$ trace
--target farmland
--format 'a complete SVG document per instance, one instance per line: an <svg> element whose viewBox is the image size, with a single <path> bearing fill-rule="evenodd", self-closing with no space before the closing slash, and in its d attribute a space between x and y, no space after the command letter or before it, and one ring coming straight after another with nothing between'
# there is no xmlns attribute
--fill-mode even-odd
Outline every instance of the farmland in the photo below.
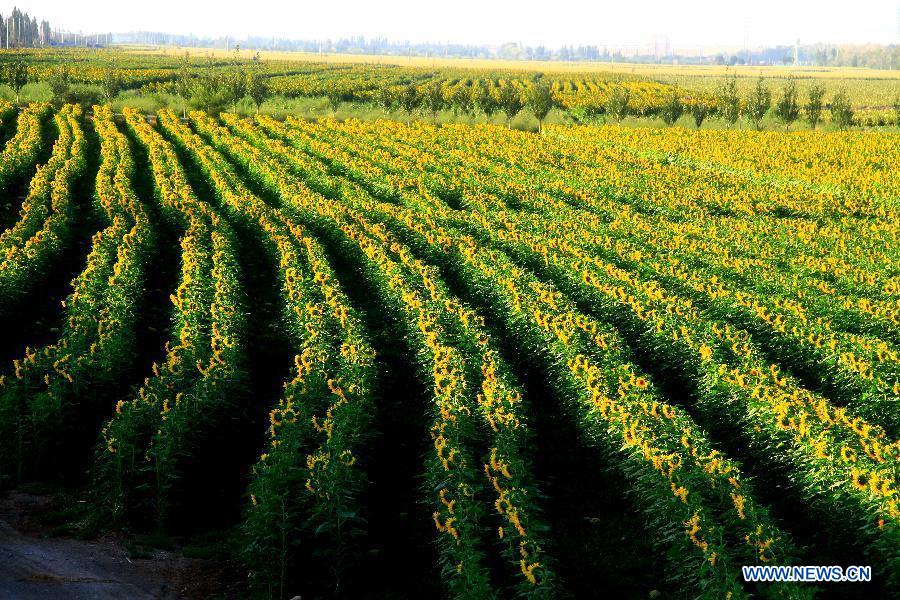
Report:
<svg viewBox="0 0 900 600"><path fill-rule="evenodd" d="M502 97L508 88L524 98L539 81L548 84L553 102L548 121L558 124L596 124L630 115L629 125L657 125L666 105L674 96L684 107L683 126L689 126L692 106L703 105L706 128L740 128L746 118L750 92L761 77L775 102L789 81L795 81L802 107L812 87L821 86L824 90L821 126L836 128L829 107L840 92L845 93L854 113L846 126L896 128L900 109L900 75L898 71L859 68L647 65L614 63L501 61L497 60L359 56L191 49L124 48L99 51L70 49L21 50L0 54L0 67L20 59L27 63L29 82L23 89L24 98L30 101L76 102L86 107L103 99L117 108L132 107L155 113L161 107L179 111L190 105L207 111L211 108L196 98L185 97L179 82L186 75L193 80L219 77L227 79L235 69L256 71L270 92L258 107L244 97L237 97L230 111L251 115L259 109L272 116L387 118L406 122L413 116L431 116L432 121L469 124L514 122L519 129L538 129L538 123L524 108L504 109ZM733 123L722 118L722 86L733 80L742 119ZM70 98L53 96L50 82L63 69L71 86ZM617 92L627 94L627 110L620 116L610 114L610 100ZM104 81L115 80L116 88L107 99L103 97ZM0 97L14 100L13 90L0 85ZM766 128L777 128L774 118L766 120ZM808 126L802 118L793 127Z"/></svg>
<svg viewBox="0 0 900 600"><path fill-rule="evenodd" d="M137 110L31 103L20 110L2 103L0 322L5 331L0 372L0 484L8 488L39 480L85 489L94 530L191 537L226 529L249 592L258 597L587 597L600 585L632 598L660 590L673 597L829 597L848 588L743 582L741 565L872 564L874 579L865 592L900 595L900 328L899 135L888 130L796 133L546 125L541 136L501 126L287 118L163 110L151 118Z"/></svg>

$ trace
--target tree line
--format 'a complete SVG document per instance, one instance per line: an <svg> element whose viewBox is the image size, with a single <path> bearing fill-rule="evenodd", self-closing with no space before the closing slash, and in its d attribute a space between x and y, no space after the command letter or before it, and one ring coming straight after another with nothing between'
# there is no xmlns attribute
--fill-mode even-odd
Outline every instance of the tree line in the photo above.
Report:
<svg viewBox="0 0 900 600"><path fill-rule="evenodd" d="M399 88L383 87L376 93L375 102L386 111L401 110L407 113L408 123L416 113L428 114L435 122L439 111L452 109L455 115L474 114L477 110L489 117L497 113L505 115L508 127L517 115L526 108L539 121L539 129L552 108L556 105L549 82L540 74L536 74L527 88L523 90L512 84L501 86L495 94L484 80L470 87L458 86L449 98L445 95L442 81L436 78L423 85L411 83ZM236 59L225 68L208 56L206 66L196 69L186 55L174 80L174 92L181 99L184 113L189 105L215 115L228 107L235 108L236 104L245 98L250 98L259 113L260 105L272 96L268 81L260 66L257 53L248 69ZM326 91L325 96L334 113L348 95L335 85Z"/></svg>
<svg viewBox="0 0 900 600"><path fill-rule="evenodd" d="M45 76L39 80L48 83L53 103L58 106L68 103L89 106L103 101L111 102L124 87L124 79L117 68L111 65L104 67L99 93L89 88L74 88L73 83L73 70L65 65L58 65L49 71ZM20 103L21 91L32 79L27 63L20 59L0 65L0 84L7 84L14 93L16 105Z"/></svg>
<svg viewBox="0 0 900 600"><path fill-rule="evenodd" d="M742 116L757 130L761 129L764 118L771 113L787 130L802 118L813 129L817 129L827 110L833 123L842 131L853 125L854 111L846 90L838 89L826 102L826 90L823 84L811 85L802 99L795 79L789 77L775 99L764 78L760 77L745 98L738 93L736 77L729 77L722 82L712 96L685 97L682 90L672 87L656 113L667 126L672 126L687 113L698 130L708 118L717 117L725 121L728 127L733 127ZM496 113L504 114L508 125L525 108L539 121L539 131L549 111L559 105L553 95L550 83L539 74L523 89L511 83L494 89L483 79L470 86L458 86L445 96L441 81L433 80L423 85L409 84L401 88L381 88L374 99L387 113L398 108L406 113L408 122L417 111L428 114L435 120L439 110L452 109L455 115L481 113L488 117ZM603 116L621 123L627 116L639 114L633 103L631 88L624 84L612 85L604 104L591 111L591 116ZM334 111L344 95L336 89L327 95ZM894 103L895 122L900 126L900 96Z"/></svg>
<svg viewBox="0 0 900 600"><path fill-rule="evenodd" d="M827 109L830 114L831 120L839 129L844 130L852 126L854 113L848 94L842 89L837 90L828 102L825 101L825 85L813 84L807 91L805 100L801 99L794 77L788 78L773 105L773 95L764 78L760 77L745 99L738 92L736 77L727 77L717 88L712 98L691 98L686 102L676 89L672 90L661 107L659 114L667 126L672 126L685 114L689 114L698 130L707 118L715 116L725 121L728 127L733 127L742 116L757 130L761 129L764 118L770 113L787 129L802 117L815 130ZM632 112L630 106L630 91L624 87L618 87L612 91L606 105L606 112L620 122ZM896 120L900 125L900 97L894 104Z"/></svg>
<svg viewBox="0 0 900 600"><path fill-rule="evenodd" d="M448 97L444 92L442 80L434 79L423 85L409 84L399 88L383 87L376 94L376 103L386 112L400 109L407 114L407 123L416 112L429 114L435 122L439 112L445 109L452 110L455 115L474 115L477 111L488 117L498 113L503 113L509 128L513 120L522 110L527 109L539 123L539 131L551 109L557 105L552 93L550 83L539 72L533 78L530 86L523 90L511 83L501 86L495 94L486 81L480 80L471 86L457 86ZM334 100L330 98L335 108Z"/></svg>
<svg viewBox="0 0 900 600"><path fill-rule="evenodd" d="M761 129L764 118L771 113L787 130L801 118L815 130L827 111L833 123L842 131L853 125L854 113L847 91L839 88L826 103L826 87L821 84L810 85L802 99L794 77L787 78L776 99L763 76L744 97L739 93L736 76L724 78L712 95L685 97L680 89L672 87L656 113L669 127L688 114L698 130L708 118L719 117L730 128L743 118L757 130ZM549 112L558 105L549 81L540 73L536 73L527 86L512 83L496 86L482 78L471 85L458 85L446 94L443 80L434 79L424 84L411 83L400 87L383 87L376 91L374 101L387 113L397 110L405 111L408 124L416 113L428 115L436 122L439 111L452 110L455 115L503 114L509 128L515 117L525 109L538 121L540 131ZM259 113L262 104L273 95L258 53L247 63L239 59L237 47L233 59L222 62L208 56L204 65L196 67L186 52L172 80L164 86L180 98L184 116L189 106L215 115L229 108L235 111L239 102L248 97ZM112 63L103 68L99 89L73 86L73 70L65 65L57 65L44 76L55 104L76 103L88 106L102 101L111 102L126 85L120 71ZM591 111L592 116L601 115L621 123L628 115L639 114L632 102L631 89L625 84L612 85L604 104ZM19 58L0 67L0 81L11 88L18 104L22 88L31 81L27 63ZM335 85L325 92L334 113L348 94ZM895 120L900 126L900 97L894 103Z"/></svg>
<svg viewBox="0 0 900 600"><path fill-rule="evenodd" d="M11 14L6 17L0 13L0 48L7 49L11 48L38 47L49 43L51 31L49 23L45 21L38 22L36 18L14 7Z"/></svg>
<svg viewBox="0 0 900 600"><path fill-rule="evenodd" d="M262 71L258 54L253 58L249 67L236 59L226 64L225 68L209 56L206 65L198 69L193 66L186 53L174 77L174 91L183 101L183 111L186 115L187 105L216 115L227 107L235 108L237 103L247 96L252 100L258 111L263 102L272 95L266 78ZM74 86L74 69L64 64L50 69L40 80L48 83L52 102L58 106L67 103L75 103L89 106L101 102L111 102L125 87L125 80L119 69L110 63L103 67L99 90ZM0 65L0 84L7 84L14 92L16 104L20 103L21 89L33 80L26 62L20 59Z"/></svg>
<svg viewBox="0 0 900 600"><path fill-rule="evenodd" d="M236 46L234 58L223 67L210 56L206 60L206 64L198 69L191 64L189 54L185 53L174 80L174 88L177 96L181 97L183 116L186 116L187 106L203 110L210 114L217 114L229 107L236 111L237 104L245 98L250 98L258 113L262 104L272 95L268 80L262 69L262 63L258 53L253 56L249 67L238 59L239 47Z"/></svg>

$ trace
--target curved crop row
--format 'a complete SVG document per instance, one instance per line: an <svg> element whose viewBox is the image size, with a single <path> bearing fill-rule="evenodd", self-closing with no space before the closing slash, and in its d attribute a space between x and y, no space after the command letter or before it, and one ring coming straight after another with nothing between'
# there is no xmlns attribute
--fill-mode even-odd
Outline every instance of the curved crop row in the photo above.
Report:
<svg viewBox="0 0 900 600"><path fill-rule="evenodd" d="M418 245L435 259L460 269L475 295L488 299L528 351L545 357L560 396L567 399L584 431L625 474L626 481L642 491L635 495L648 517L648 530L658 532L659 545L680 544L679 553L699 552L700 559L678 572L688 590L704 579L711 598L742 592L735 565L790 560L792 552L787 536L780 532L765 508L755 503L750 486L743 484L739 466L711 448L702 432L681 409L662 402L650 383L625 358L624 346L613 330L574 310L562 295L534 279L496 252L481 250L471 237L450 233L428 216L440 205L418 205L411 212L391 204L362 203L358 208L363 213L390 222L393 226L411 233ZM709 484L717 491L711 503L705 489ZM684 512L684 530L673 515ZM724 523L717 521L724 514Z"/></svg>
<svg viewBox="0 0 900 600"><path fill-rule="evenodd" d="M533 267L548 273L565 290L591 303L599 311L618 319L671 368L697 382L699 406L713 420L728 419L740 424L748 438L774 462L784 462L793 475L793 482L823 514L835 514L834 497L841 496L840 513L857 524L880 556L883 569L897 560L895 540L898 513L895 486L899 446L876 427L831 405L827 400L800 387L794 379L762 361L745 333L725 324L704 319L690 302L667 294L658 284L646 281L586 253L562 239L549 244L546 238L486 220L484 229L498 245Z"/></svg>
<svg viewBox="0 0 900 600"><path fill-rule="evenodd" d="M147 377L134 398L117 402L113 416L103 428L96 471L100 484L98 498L116 520L139 515L148 502L159 526L169 517L173 488L187 467L186 460L228 416L243 382L243 300L232 230L211 206L196 199L173 149L135 110L125 110L127 125L139 142L147 148L154 177L156 197L168 218L185 228L181 240L181 276L178 288L171 298L174 310L172 338L166 345L166 361L152 365L153 377Z"/></svg>
<svg viewBox="0 0 900 600"><path fill-rule="evenodd" d="M221 155L205 143L169 111L160 112L161 127L197 161L228 213L246 222L266 241L271 260L278 265L281 282L284 320L293 344L295 367L276 406L269 412L268 445L255 466L244 530L248 538L245 556L251 568L251 578L257 588L284 591L289 571L298 567L293 550L296 545L305 543L305 535L314 540L328 539L329 559L338 580L344 569L346 546L364 525L358 497L365 485L365 474L356 460L364 452L373 413L374 354L357 315L340 288L319 244L297 223L252 194ZM216 126L201 113L191 113L201 132Z"/></svg>
<svg viewBox="0 0 900 600"><path fill-rule="evenodd" d="M31 181L29 193L22 206L18 222L0 235L0 306L7 309L30 290L34 282L60 254L70 241L75 208L72 199L73 187L87 167L87 144L81 125L82 111L78 106L67 105L55 117L60 133L50 160L39 168Z"/></svg>
<svg viewBox="0 0 900 600"><path fill-rule="evenodd" d="M473 292L488 301L526 349L543 357L556 379L557 394L567 402L585 436L603 450L609 461L620 469L647 521L645 525L663 549L673 543L679 555L698 554L678 574L685 589L702 588L709 597L742 596L738 565L791 562L795 552L788 536L776 525L767 508L755 501L752 485L744 481L739 464L714 449L702 429L681 409L664 401L647 376L629 361L627 347L615 330L576 310L568 299L548 285L542 283L499 252L482 248L472 237L449 230L421 215L392 207L385 210L383 219L416 239L425 252L459 270ZM802 597L807 593L798 589L774 589L765 592L790 597ZM368 208L374 215L382 211L375 207Z"/></svg>
<svg viewBox="0 0 900 600"><path fill-rule="evenodd" d="M43 125L50 112L50 104L29 104L23 109L18 118L16 134L8 141L0 154L0 189L7 187L9 183L17 177L23 176L37 161L44 145L44 138L42 134Z"/></svg>
<svg viewBox="0 0 900 600"><path fill-rule="evenodd" d="M895 337L898 316L897 305L878 301L879 294L854 303L855 296L840 297L833 288L793 263L784 266L778 262L782 257L794 257L807 245L827 256L836 254L867 257L859 268L886 272L892 263L889 240L897 234L889 223L870 220L858 222L842 218L834 223L806 222L800 219L759 219L750 221L705 214L694 210L689 220L625 210L620 196L598 194L588 186L596 184L596 179L581 178L580 169L561 169L547 149L524 136L508 133L516 138L505 144L486 144L466 129L446 127L436 132L422 127L406 137L406 144L393 144L392 149L402 158L425 164L444 164L437 174L446 177L449 164L458 183L467 182L475 189L515 198L525 208L561 218L566 202L581 210L598 213L595 219L606 225L604 234L624 239L643 238L650 247L643 254L684 247L692 254L740 274L742 284L756 284L747 277L757 278L767 294L779 293L786 299L828 307L817 314L833 321L836 327L845 326L845 312L856 309L852 325L857 328L878 327L874 333ZM358 125L341 128L341 142L355 143L354 133L365 126ZM663 185L690 198L691 191L666 177L659 177ZM428 151L437 142L454 150L437 153ZM291 121L297 129L308 131L316 126ZM380 127L377 132L390 144L391 136ZM742 194L760 193L759 188L749 187ZM835 264L832 270L839 274L842 266ZM312 129L321 135L323 129Z"/></svg>
<svg viewBox="0 0 900 600"><path fill-rule="evenodd" d="M603 256L622 268L658 280L667 287L698 302L711 317L747 328L786 363L812 373L820 381L830 386L842 402L858 414L886 427L891 436L898 432L898 416L895 410L898 392L898 353L891 345L879 339L834 330L829 313L814 316L807 308L803 298L771 298L771 293L752 293L752 286L730 283L726 278L729 271L710 268L710 262L716 263L716 252L710 257L692 245L686 250L671 240L678 238L659 226L652 229L653 235L647 242L635 243L632 222L641 223L640 216L629 215L625 218L614 212L604 217L572 209L566 203L545 197L538 201L528 199L527 185L506 190L517 193L517 201L531 210L516 215L547 236L567 236L576 225L583 232L571 239L592 255ZM451 179L458 185L473 173L457 160L451 167L441 166L445 153L419 152L412 156L400 149L394 159L393 165L406 176L417 170L423 179L439 177L438 185L451 186ZM483 192L491 186L480 183L472 189L464 188L467 197L479 198L487 211L502 209L502 201ZM289 130L265 120L268 126L290 136ZM355 144L344 137L341 143Z"/></svg>
<svg viewBox="0 0 900 600"><path fill-rule="evenodd" d="M137 309L143 289L145 253L152 247L153 238L147 214L136 198L131 184L134 174L134 165L126 139L116 129L109 109L96 107L94 117L95 126L101 138L101 162L97 175L95 205L107 226L95 234L85 268L72 283L73 291L63 303L65 310L64 328L58 341L41 349L27 350L24 359L15 361L13 375L0 379L0 402L4 408L2 422L4 440L15 440L15 452L8 446L3 456L15 462L18 475L34 466L46 466L53 452L61 447L67 422L76 410L88 408L87 401L105 385L112 384L125 373L135 351Z"/></svg>
<svg viewBox="0 0 900 600"><path fill-rule="evenodd" d="M584 235L578 228L561 228L546 236L546 222L528 224L516 211L501 211L490 205L455 218L456 226L475 231L560 284L561 288L593 305L599 313L608 315L663 359L664 364L697 382L699 406L713 421L725 418L742 425L748 439L774 462L786 464L796 485L821 514L835 516L834 496L841 495L840 514L856 523L884 573L895 573L898 506L895 487L898 445L876 427L829 404L827 400L798 386L796 381L761 360L744 332L702 316L689 301L668 294L663 287L639 277L578 248ZM471 207L477 204L473 198L466 198Z"/></svg>
<svg viewBox="0 0 900 600"><path fill-rule="evenodd" d="M553 573L543 554L538 522L524 451L528 431L520 393L476 314L451 296L435 271L416 260L404 247L360 214L347 211L346 207L295 183L282 163L234 137L212 141L253 171L301 217L315 223L341 240L357 260L362 260L369 277L376 281L383 301L399 314L423 378L433 386L433 422L431 433L435 452L428 460L429 488L436 492L434 519L444 560L443 570L453 596L479 598L492 594L481 548L484 531L484 508L476 502L476 489L488 489L496 498L494 507L501 517L498 532L509 561L515 565L521 593L540 597L553 590ZM483 463L486 480L479 477L478 460Z"/></svg>
<svg viewBox="0 0 900 600"><path fill-rule="evenodd" d="M691 146L686 135L554 126L542 136L483 126L286 120L160 111L154 122L128 108L118 126L110 107L95 107L89 126L78 108L30 105L18 116L17 130L0 153L0 187L12 192L41 159L50 128L59 134L45 164L38 166L16 222L0 234L0 311L18 309L78 238L80 184L93 157L91 128L100 146L92 213L101 223L63 307L59 336L27 351L0 376L0 483L81 473L95 437L92 498L109 526L190 535L240 518L236 540L254 597L336 594L436 588L453 598L551 598L594 593L594 574L629 589L707 598L810 598L822 589L797 583L759 584L743 581L742 565L872 564L872 589L889 596L900 589L900 371L900 256L891 171L896 154L885 132L836 136L830 149L814 136L754 135L733 156L725 149L741 132L703 133L708 146ZM169 229L156 230L158 214L178 237L168 340L141 382L124 394L148 352L137 341L153 337L154 291L167 277L146 271ZM446 70L390 84L448 95L520 93L532 84L509 72L484 77ZM343 72L360 89L399 70L334 66L331 70L273 68L263 72L274 80L331 86ZM610 81L576 76L547 79L556 99L608 93ZM620 535L630 535L620 557L577 557L580 548L601 556ZM417 563L404 582L399 556ZM149 206L141 203L145 156ZM576 479L611 471L580 489ZM13 113L0 102L0 128Z"/></svg>

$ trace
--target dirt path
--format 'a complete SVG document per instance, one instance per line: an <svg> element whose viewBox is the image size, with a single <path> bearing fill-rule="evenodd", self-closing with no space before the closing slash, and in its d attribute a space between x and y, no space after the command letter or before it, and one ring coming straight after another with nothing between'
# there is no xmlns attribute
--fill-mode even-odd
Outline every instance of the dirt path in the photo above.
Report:
<svg viewBox="0 0 900 600"><path fill-rule="evenodd" d="M146 558L130 558L121 537L108 536L90 541L47 536L33 517L47 502L46 498L12 491L0 499L0 599L13 598L17 600L84 600L127 599L134 600L155 599L226 598L239 596L233 589L233 576L223 577L225 566L214 561L185 558L176 552L155 550Z"/></svg>

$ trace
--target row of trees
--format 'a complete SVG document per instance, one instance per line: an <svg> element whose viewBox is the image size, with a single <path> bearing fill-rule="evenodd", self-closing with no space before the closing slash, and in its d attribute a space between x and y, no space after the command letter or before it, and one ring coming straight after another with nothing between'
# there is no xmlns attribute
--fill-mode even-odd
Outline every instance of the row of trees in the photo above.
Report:
<svg viewBox="0 0 900 600"><path fill-rule="evenodd" d="M48 43L50 36L50 24L46 21L39 22L35 19L17 8L13 8L11 14L5 18L0 13L0 48L38 47Z"/></svg>
<svg viewBox="0 0 900 600"><path fill-rule="evenodd" d="M852 125L854 113L849 97L843 89L839 90L826 102L824 84L811 85L802 101L794 78L788 79L776 100L764 78L760 77L745 99L738 92L736 78L730 77L720 85L713 97L685 98L678 89L671 89L657 113L669 127L688 114L698 129L709 117L718 116L732 128L742 116L758 131L769 112L787 129L802 117L815 130L827 110L834 124L843 131ZM452 108L454 114L474 114L477 110L489 117L498 112L503 113L509 126L516 115L527 108L539 122L539 128L555 104L549 83L540 75L524 90L512 85L504 85L495 91L483 80L470 87L458 86L446 97L440 81L435 80L423 85L410 84L400 89L383 88L377 92L376 101L386 112L401 108L410 117L418 111L430 114L434 120L440 110ZM602 112L619 122L635 112L632 105L631 89L625 85L616 85L610 91ZM341 100L341 95L336 92L328 97L335 111ZM900 125L900 99L894 108Z"/></svg>
<svg viewBox="0 0 900 600"><path fill-rule="evenodd" d="M247 69L235 62L231 64L231 68L222 68L210 57L205 67L198 70L193 67L186 55L174 81L176 94L183 100L183 109L186 114L187 105L215 114L230 106L234 108L239 101L248 96L252 100L258 111L261 105L271 94L268 83L260 68L258 54L254 59L251 68ZM111 102L125 86L125 81L119 69L110 64L103 68L99 94L93 89L78 89L73 84L73 70L65 65L59 65L50 70L43 79L49 86L53 102L58 105L69 102L89 105L100 101ZM27 63L21 59L0 65L0 84L7 84L13 91L18 105L22 88L31 80Z"/></svg>
<svg viewBox="0 0 900 600"><path fill-rule="evenodd" d="M815 84L809 87L805 103L801 104L796 82L793 78L788 78L774 106L773 114L778 121L788 128L802 116L813 129L819 124L826 109L830 111L832 122L842 130L851 126L853 118L853 110L847 93L842 89L837 91L832 97L829 103L825 103L825 87L821 84ZM716 92L716 102L721 117L732 127L742 114L758 131L764 118L773 107L772 94L764 79L760 77L743 104L738 94L736 79L732 77L724 81Z"/></svg>
<svg viewBox="0 0 900 600"><path fill-rule="evenodd" d="M119 70L110 65L104 68L103 77L100 83L101 95L99 96L90 90L77 90L73 88L73 72L67 65L59 65L49 71L43 79L49 86L53 102L58 105L65 103L93 104L102 99L109 103L123 89L124 81ZM19 103L22 88L30 82L31 76L26 62L22 60L15 60L0 66L0 84L5 84L9 86L15 95L15 102Z"/></svg>
<svg viewBox="0 0 900 600"><path fill-rule="evenodd" d="M199 70L194 68L186 53L175 79L175 92L182 100L182 106L185 117L188 105L215 115L230 106L235 111L237 103L246 98L250 98L258 113L263 102L272 95L268 81L262 69L258 53L254 56L249 68L238 61L236 49L235 59L224 69L211 57L207 57L207 64Z"/></svg>
<svg viewBox="0 0 900 600"><path fill-rule="evenodd" d="M538 121L540 130L546 117L555 105L550 85L541 75L537 75L530 86L523 91L511 84L502 86L495 94L484 80L472 86L457 86L449 97L445 95L442 81L435 79L423 85L409 84L400 88L382 88L377 92L376 101L381 108L387 112L399 109L407 113L407 123L415 112L428 113L436 122L437 114L442 110L451 108L456 115L472 115L479 111L489 117L501 112L505 117L509 128L512 121L523 109L527 109ZM338 98L328 95L333 109L337 109Z"/></svg>
<svg viewBox="0 0 900 600"><path fill-rule="evenodd" d="M732 128L742 116L758 130L769 111L787 129L802 117L814 130L821 121L826 110L837 127L844 130L852 125L854 114L849 98L844 90L838 90L826 104L824 85L811 85L802 104L796 81L789 77L773 104L773 93L761 76L744 99L739 92L736 77L728 77L720 84L712 97L684 98L679 90L673 88L657 112L667 125L672 125L688 113L698 129L708 117L717 116ZM423 84L412 83L398 88L385 87L376 92L375 101L387 112L400 109L408 114L407 123L416 112L428 114L436 121L439 112L448 108L456 114L472 115L479 112L489 117L497 113L503 113L509 127L516 116L525 108L538 120L540 130L546 117L556 104L549 81L537 73L528 87L509 84L497 87L482 79L471 86L456 86L448 95L441 80L435 79ZM208 56L204 67L196 68L186 53L173 81L165 86L181 98L184 114L189 106L215 114L230 107L235 111L238 102L249 97L259 113L261 105L273 94L257 53L249 65L235 57L223 64ZM73 71L65 65L56 66L42 79L48 83L54 103L79 103L88 105L103 100L110 103L125 86L120 70L110 63L103 70L99 90L73 87ZM626 85L615 85L600 111L619 122L634 112L630 88ZM22 88L29 82L29 68L22 59L0 65L0 82L12 88L18 104ZM336 86L326 94L334 112L347 95ZM900 125L900 98L893 107Z"/></svg>
<svg viewBox="0 0 900 600"><path fill-rule="evenodd" d="M499 112L504 114L510 127L512 119L527 107L539 122L539 128L554 105L550 83L537 74L532 85L524 91L512 85L501 86L495 94L483 80L471 88L460 86L454 92L452 98L445 98L442 81L436 79L424 85L410 84L400 89L382 88L377 95L377 103L387 111L402 109L411 117L416 112L429 113L434 120L441 110L452 108L455 114L473 114L477 110L489 116ZM235 110L238 103L245 98L250 98L259 113L261 105L273 95L257 53L249 66L235 58L224 65L209 56L205 65L197 69L186 53L172 83L162 87L180 97L185 115L188 106L216 114L228 108ZM73 92L72 69L62 65L51 70L44 80L49 84L54 103L78 101ZM28 67L22 60L7 64L0 74L0 83L5 83L13 89L18 104L20 91L29 81ZM100 84L103 100L110 102L123 89L124 81L117 69L110 65L104 68ZM326 94L334 111L346 97L335 88Z"/></svg>
<svg viewBox="0 0 900 600"><path fill-rule="evenodd" d="M736 78L732 77L722 82L716 91L714 99L696 98L685 101L677 90L672 90L661 107L658 114L668 126L674 125L684 114L689 114L698 129L708 117L715 115L725 121L729 127L733 127L742 116L760 131L763 120L769 112L787 129L802 116L814 130L821 121L825 110L830 112L832 122L842 130L851 126L854 113L848 96L844 90L837 91L829 102L825 103L825 87L820 84L809 86L806 99L802 105L795 79L789 77L773 107L772 92L761 76L745 100L738 93ZM619 121L631 113L629 88L620 86L613 89L605 106L607 114Z"/></svg>

